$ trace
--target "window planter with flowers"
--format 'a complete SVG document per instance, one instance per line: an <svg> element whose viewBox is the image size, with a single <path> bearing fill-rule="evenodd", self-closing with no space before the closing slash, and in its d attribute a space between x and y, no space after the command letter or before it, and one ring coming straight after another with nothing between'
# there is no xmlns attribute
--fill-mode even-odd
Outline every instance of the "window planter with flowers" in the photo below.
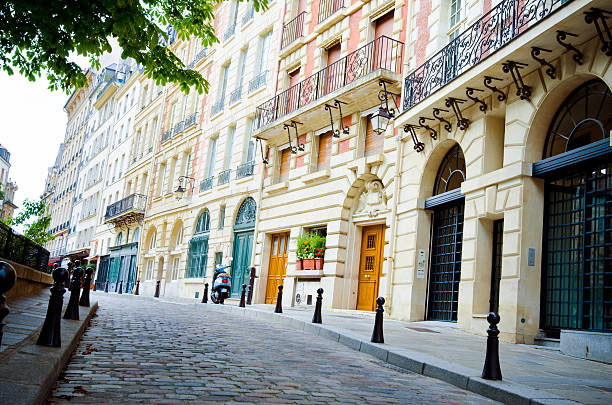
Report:
<svg viewBox="0 0 612 405"><path fill-rule="evenodd" d="M296 266L296 270L322 270L323 268L326 241L325 237L314 234L303 234L297 237Z"/></svg>

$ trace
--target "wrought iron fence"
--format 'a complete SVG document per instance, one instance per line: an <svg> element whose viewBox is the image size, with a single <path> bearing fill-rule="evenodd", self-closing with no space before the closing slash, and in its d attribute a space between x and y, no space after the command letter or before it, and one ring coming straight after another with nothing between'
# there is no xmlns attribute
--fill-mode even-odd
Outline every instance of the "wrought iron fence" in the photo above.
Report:
<svg viewBox="0 0 612 405"><path fill-rule="evenodd" d="M284 48L299 38L303 36L304 19L306 12L304 11L296 16L295 18L285 25L283 27L282 42L281 49Z"/></svg>
<svg viewBox="0 0 612 405"><path fill-rule="evenodd" d="M132 194L112 204L107 206L105 216L105 220L115 217L121 214L132 210L141 211L144 213L146 205L146 196L141 194Z"/></svg>
<svg viewBox="0 0 612 405"><path fill-rule="evenodd" d="M217 184L219 185L223 185L229 183L230 177L231 169L227 169L227 170L221 172L218 176L218 180Z"/></svg>
<svg viewBox="0 0 612 405"><path fill-rule="evenodd" d="M446 46L407 76L405 80L405 87L403 109L408 110L477 64L563 6L574 0L504 0L459 35Z"/></svg>
<svg viewBox="0 0 612 405"><path fill-rule="evenodd" d="M236 170L236 179L239 179L254 175L254 161L250 161L245 163L238 166Z"/></svg>
<svg viewBox="0 0 612 405"><path fill-rule="evenodd" d="M239 100L242 96L242 85L240 85L234 90L230 93L230 105L233 104Z"/></svg>
<svg viewBox="0 0 612 405"><path fill-rule="evenodd" d="M224 96L223 96L212 105L211 110L211 116L213 116L217 114L223 110L224 108Z"/></svg>
<svg viewBox="0 0 612 405"><path fill-rule="evenodd" d="M242 23L243 27L245 25L253 18L254 14L254 8L252 4L250 4L250 6L244 14L242 18Z"/></svg>
<svg viewBox="0 0 612 405"><path fill-rule="evenodd" d="M0 223L0 257L32 268L43 272L50 273L50 269L48 265L50 254L46 249L27 238L14 232L10 227L4 224Z"/></svg>
<svg viewBox="0 0 612 405"><path fill-rule="evenodd" d="M213 184L214 176L210 176L210 177L203 179L200 183L199 191L201 192L212 189Z"/></svg>
<svg viewBox="0 0 612 405"><path fill-rule="evenodd" d="M322 22L332 15L337 11L344 8L344 0L323 0L319 3L318 18L318 23Z"/></svg>
<svg viewBox="0 0 612 405"><path fill-rule="evenodd" d="M257 107L256 112L256 129L260 128L271 123L285 115L361 78L379 69L400 73L402 68L402 61L403 43L385 36L381 36L295 85L284 91Z"/></svg>
<svg viewBox="0 0 612 405"><path fill-rule="evenodd" d="M249 86L249 94L265 85L268 71L267 70L260 73L251 80L250 79Z"/></svg>

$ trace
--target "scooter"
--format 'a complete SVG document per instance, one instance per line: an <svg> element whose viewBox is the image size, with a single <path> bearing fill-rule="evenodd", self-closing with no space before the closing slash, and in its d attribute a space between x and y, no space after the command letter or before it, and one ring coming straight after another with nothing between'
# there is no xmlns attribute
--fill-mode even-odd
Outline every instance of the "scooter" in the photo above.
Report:
<svg viewBox="0 0 612 405"><path fill-rule="evenodd" d="M224 266L218 265L215 269L215 274L214 272L211 294L211 301L216 304L223 304L225 299L229 298L231 287L231 277L225 270L231 266Z"/></svg>

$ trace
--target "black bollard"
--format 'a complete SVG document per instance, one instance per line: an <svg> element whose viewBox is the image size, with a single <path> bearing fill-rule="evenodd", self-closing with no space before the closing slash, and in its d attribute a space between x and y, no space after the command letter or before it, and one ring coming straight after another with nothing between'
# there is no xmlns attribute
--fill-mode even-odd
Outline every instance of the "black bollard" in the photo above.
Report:
<svg viewBox="0 0 612 405"><path fill-rule="evenodd" d="M254 286L254 282L256 270L254 266L250 268L250 273L248 289L246 304L249 305L253 304L252 303L252 299Z"/></svg>
<svg viewBox="0 0 612 405"><path fill-rule="evenodd" d="M243 284L242 287L241 297L239 305L239 307L245 307L246 289L247 285L245 284Z"/></svg>
<svg viewBox="0 0 612 405"><path fill-rule="evenodd" d="M282 295L283 285L279 285L278 288L278 292L276 306L274 312L277 313L282 313Z"/></svg>
<svg viewBox="0 0 612 405"><path fill-rule="evenodd" d="M204 286L205 286L203 295L201 303L207 303L208 301L208 290L209 284L207 283L206 282Z"/></svg>
<svg viewBox="0 0 612 405"><path fill-rule="evenodd" d="M51 290L51 296L49 302L45 320L36 344L51 347L61 347L61 312L63 305L63 296L66 291L64 287L69 278L67 270L61 267L54 270L53 275L54 283L50 290Z"/></svg>
<svg viewBox="0 0 612 405"><path fill-rule="evenodd" d="M80 306L89 307L90 305L90 286L92 278L93 273L93 269L88 267L85 271L85 276L83 289L79 303Z"/></svg>
<svg viewBox="0 0 612 405"><path fill-rule="evenodd" d="M322 316L321 312L322 308L322 299L323 299L322 295L324 291L321 287L317 291L317 295L315 307L315 311L313 316L312 323L316 323L321 324L322 322Z"/></svg>
<svg viewBox="0 0 612 405"><path fill-rule="evenodd" d="M488 336L487 339L486 356L482 376L483 379L492 380L502 380L502 375L500 367L499 354L499 343L498 336L500 332L497 327L500 320L498 313L490 312L486 318L490 325L487 331Z"/></svg>
<svg viewBox="0 0 612 405"><path fill-rule="evenodd" d="M384 311L383 306L386 300L382 297L378 297L376 301L377 306L376 311L374 328L372 337L370 342L377 343L384 343L383 328L383 313Z"/></svg>
<svg viewBox="0 0 612 405"><path fill-rule="evenodd" d="M105 291L103 292L108 293L109 282L108 279L105 283Z"/></svg>
<svg viewBox="0 0 612 405"><path fill-rule="evenodd" d="M70 296L68 304L65 311L63 319L74 320L79 320L79 297L81 280L83 275L83 269L79 267L74 267L73 274L69 289L70 289Z"/></svg>
<svg viewBox="0 0 612 405"><path fill-rule="evenodd" d="M139 285L140 281L138 279L136 283L136 288L134 294L135 295L139 295Z"/></svg>
<svg viewBox="0 0 612 405"><path fill-rule="evenodd" d="M154 296L155 298L159 298L160 294L160 286L161 280L157 280L156 285L156 287Z"/></svg>
<svg viewBox="0 0 612 405"><path fill-rule="evenodd" d="M16 281L16 272L12 266L8 263L0 260L0 345L1 345L3 333L3 328L5 324L3 321L5 317L9 314L9 309L6 304L6 298L3 294L11 289L14 285Z"/></svg>
<svg viewBox="0 0 612 405"><path fill-rule="evenodd" d="M123 281L121 280L119 284L119 289L118 294L123 294Z"/></svg>

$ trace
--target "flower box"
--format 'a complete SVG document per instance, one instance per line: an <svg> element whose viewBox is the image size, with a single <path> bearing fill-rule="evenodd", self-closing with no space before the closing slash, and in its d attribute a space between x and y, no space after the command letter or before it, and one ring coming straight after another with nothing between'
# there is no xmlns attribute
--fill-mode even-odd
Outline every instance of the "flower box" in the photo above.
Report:
<svg viewBox="0 0 612 405"><path fill-rule="evenodd" d="M324 259L322 258L315 258L314 261L315 270L321 270L323 269Z"/></svg>
<svg viewBox="0 0 612 405"><path fill-rule="evenodd" d="M313 257L312 259L308 258L310 259L302 259L303 267L304 270L314 270L315 268L315 260Z"/></svg>
<svg viewBox="0 0 612 405"><path fill-rule="evenodd" d="M298 259L296 262L296 270L302 270L303 268L303 264L302 259Z"/></svg>

